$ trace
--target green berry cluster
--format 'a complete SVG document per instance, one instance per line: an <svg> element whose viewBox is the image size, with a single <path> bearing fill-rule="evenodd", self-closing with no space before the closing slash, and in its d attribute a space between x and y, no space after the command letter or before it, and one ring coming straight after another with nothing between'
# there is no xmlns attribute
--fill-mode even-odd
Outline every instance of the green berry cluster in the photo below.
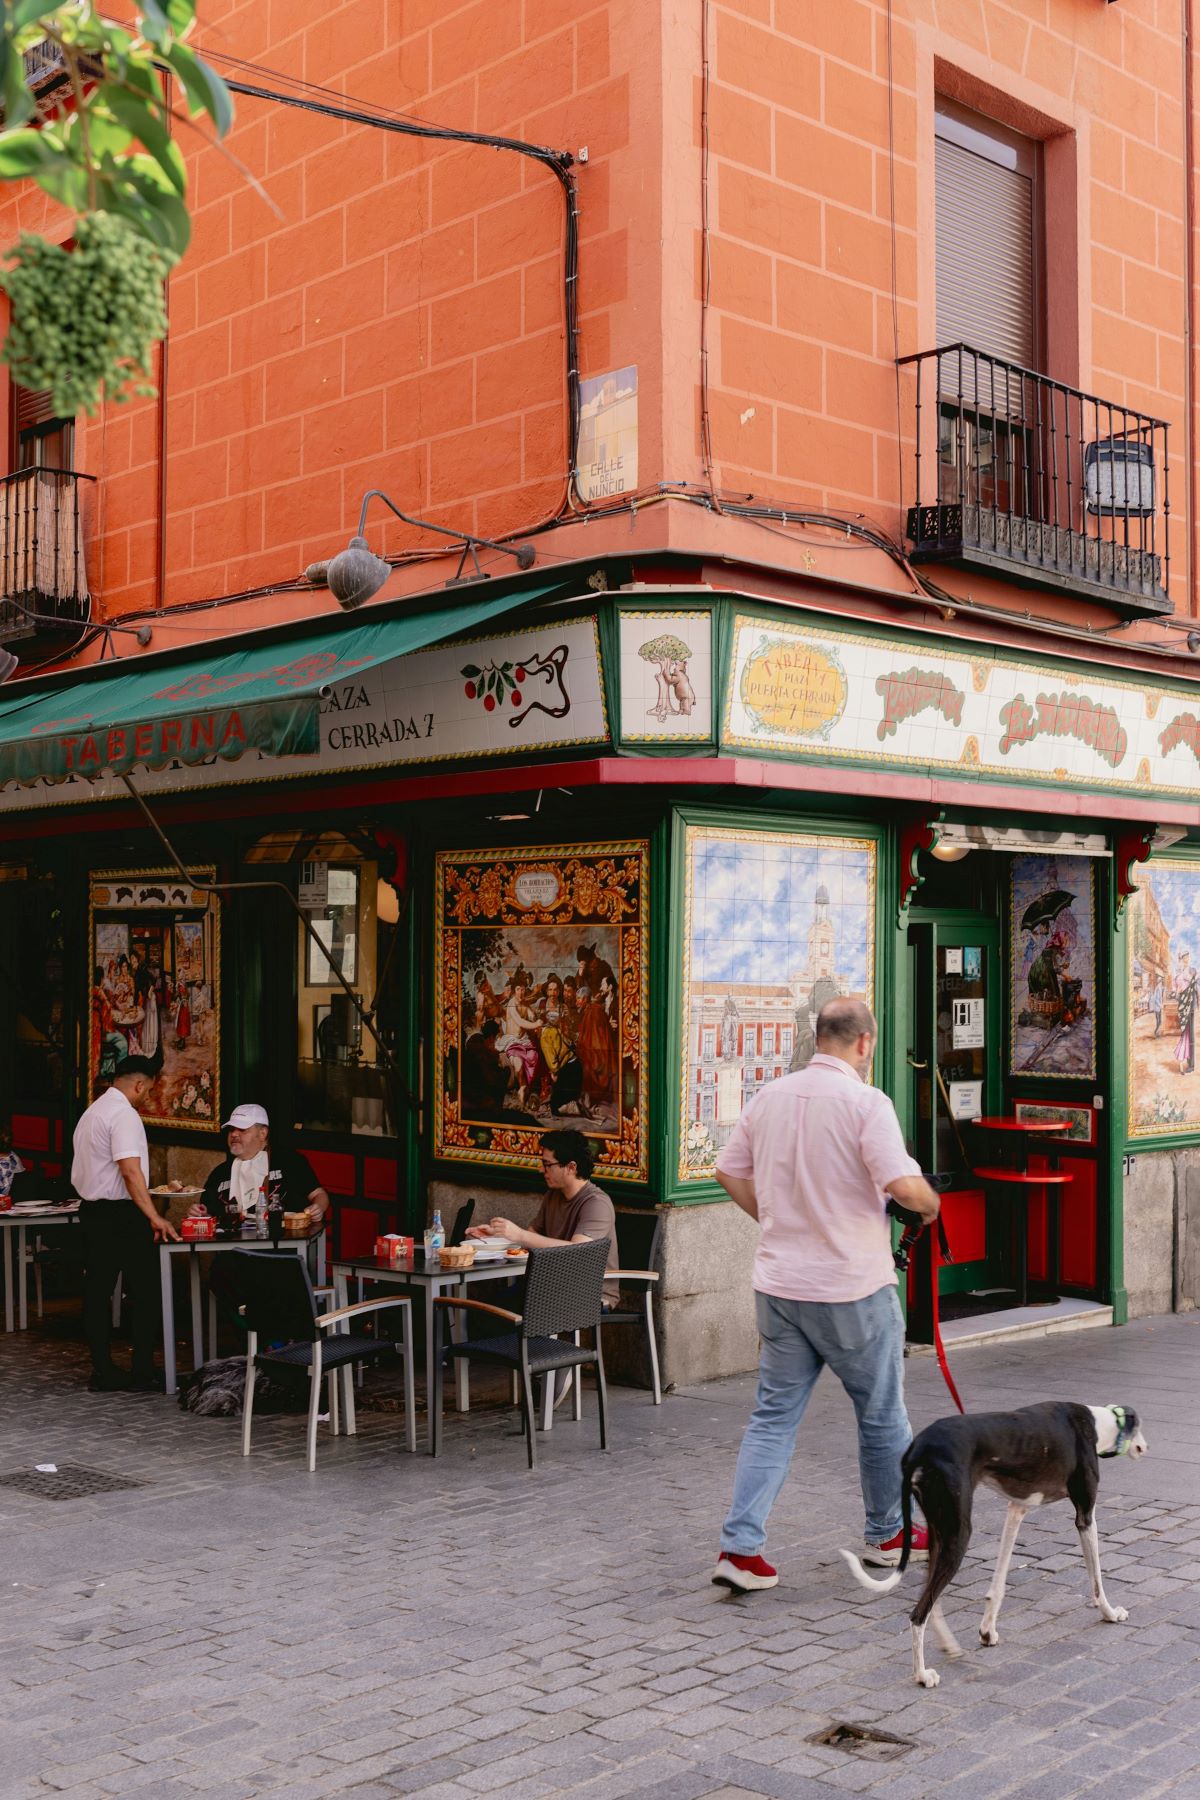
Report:
<svg viewBox="0 0 1200 1800"><path fill-rule="evenodd" d="M167 330L163 285L172 259L116 213L96 212L78 218L72 248L65 249L35 235L23 234L9 255L10 266L0 270L0 287L9 295L12 322L1 354L20 386L50 391L56 416L94 415L104 397L125 400L133 393L154 394L149 378L151 349Z"/></svg>

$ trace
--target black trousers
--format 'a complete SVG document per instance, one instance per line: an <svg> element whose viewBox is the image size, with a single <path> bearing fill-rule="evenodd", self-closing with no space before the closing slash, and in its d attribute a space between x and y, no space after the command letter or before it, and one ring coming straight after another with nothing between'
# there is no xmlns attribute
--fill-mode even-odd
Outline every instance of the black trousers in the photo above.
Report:
<svg viewBox="0 0 1200 1800"><path fill-rule="evenodd" d="M152 1372L161 1316L159 1261L150 1222L132 1200L84 1201L78 1210L85 1257L84 1304L84 1329L96 1374L111 1372L111 1298L118 1276L122 1277L132 1316L133 1373L145 1377Z"/></svg>

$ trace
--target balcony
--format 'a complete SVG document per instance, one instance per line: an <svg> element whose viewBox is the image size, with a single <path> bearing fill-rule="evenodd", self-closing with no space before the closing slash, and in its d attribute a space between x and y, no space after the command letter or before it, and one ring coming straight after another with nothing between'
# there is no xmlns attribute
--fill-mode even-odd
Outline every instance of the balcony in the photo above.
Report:
<svg viewBox="0 0 1200 1800"><path fill-rule="evenodd" d="M62 637L61 626L87 621L89 597L85 566L80 503L81 484L95 478L68 471L38 467L17 472L0 480L0 643L37 637L44 629Z"/></svg>
<svg viewBox="0 0 1200 1800"><path fill-rule="evenodd" d="M916 374L916 503L907 513L913 563L943 563L1003 577L1020 585L1097 600L1126 618L1168 613L1169 543L1168 430L1167 423L959 344L902 359Z"/></svg>

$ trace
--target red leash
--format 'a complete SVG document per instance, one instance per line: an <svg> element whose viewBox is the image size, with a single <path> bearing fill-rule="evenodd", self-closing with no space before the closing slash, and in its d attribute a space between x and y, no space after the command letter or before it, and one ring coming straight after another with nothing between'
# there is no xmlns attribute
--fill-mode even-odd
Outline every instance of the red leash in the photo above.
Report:
<svg viewBox="0 0 1200 1800"><path fill-rule="evenodd" d="M949 1367L940 1330L938 1270L942 1261L942 1246L946 1242L940 1215L930 1233L931 1302L933 1342L938 1363L947 1387L959 1413L964 1414L965 1410ZM947 1244L946 1249L946 1260L950 1260Z"/></svg>

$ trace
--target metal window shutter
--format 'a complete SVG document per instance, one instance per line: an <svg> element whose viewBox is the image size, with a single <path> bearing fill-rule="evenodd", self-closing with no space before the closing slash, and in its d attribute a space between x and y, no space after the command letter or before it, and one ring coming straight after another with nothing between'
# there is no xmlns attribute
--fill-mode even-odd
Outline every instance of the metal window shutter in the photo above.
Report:
<svg viewBox="0 0 1200 1800"><path fill-rule="evenodd" d="M939 136L936 140L936 240L937 338L939 346L961 342L1003 360L1033 368L1036 354L1034 323L1033 184L1026 175L1007 169Z"/></svg>
<svg viewBox="0 0 1200 1800"><path fill-rule="evenodd" d="M16 435L32 427L49 422L56 417L49 390L30 390L13 381L11 389L14 425Z"/></svg>

